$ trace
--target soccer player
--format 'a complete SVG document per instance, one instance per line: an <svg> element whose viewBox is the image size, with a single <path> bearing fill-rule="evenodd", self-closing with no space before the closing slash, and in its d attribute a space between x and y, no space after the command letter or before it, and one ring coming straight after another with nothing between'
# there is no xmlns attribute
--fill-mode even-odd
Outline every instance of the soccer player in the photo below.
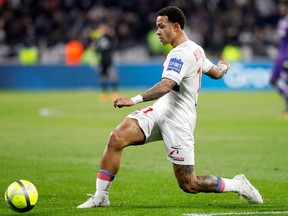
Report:
<svg viewBox="0 0 288 216"><path fill-rule="evenodd" d="M116 72L113 63L113 56L114 43L113 39L114 35L114 31L110 28L108 24L104 23L99 26L97 30L100 36L99 37L96 41L94 41L93 45L96 50L99 51L101 57L100 62L100 77L101 87L102 91L100 97L100 101L105 102L109 100L109 94L108 90L109 88L109 84L111 84L112 94L112 98L113 100L119 97L118 88L118 81Z"/></svg>
<svg viewBox="0 0 288 216"><path fill-rule="evenodd" d="M156 33L163 45L170 44L174 47L168 55L163 67L162 79L147 91L132 98L128 98L120 97L114 101L114 108L129 107L142 102L148 101L157 100L153 105L139 111L136 111L130 114L114 129L110 135L108 143L104 151L97 177L95 194L85 202L77 207L80 208L90 208L100 206L110 206L108 195L112 182L119 169L123 149L131 145L140 145L159 140L163 140L166 148L167 158L173 165L173 169L180 188L185 192L195 194L201 192L213 192L217 193L228 192L233 192L237 193L252 203L264 203L258 191L250 183L243 174L237 175L232 179L217 177L212 175L196 176L194 166L195 166L194 155L194 138L193 133L196 121L196 110L197 100L200 88L201 78L202 72L214 79L218 79L224 76L230 66L228 62L220 60L216 66L206 58L204 51L200 46L188 39L184 31L186 19L183 12L178 7L170 6L160 10L157 15L156 23L157 29Z"/></svg>
<svg viewBox="0 0 288 216"><path fill-rule="evenodd" d="M285 109L283 113L283 117L288 118L288 0L280 0L279 4L279 8L280 14L283 17L279 20L278 25L278 34L280 39L279 42L278 55L275 61L273 68L271 79L271 83L280 94L283 98L285 102Z"/></svg>

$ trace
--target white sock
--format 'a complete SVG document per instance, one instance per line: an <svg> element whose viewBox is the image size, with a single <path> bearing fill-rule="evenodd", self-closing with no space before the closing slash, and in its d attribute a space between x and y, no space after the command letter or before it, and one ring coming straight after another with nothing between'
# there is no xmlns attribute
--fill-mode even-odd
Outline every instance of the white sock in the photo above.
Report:
<svg viewBox="0 0 288 216"><path fill-rule="evenodd" d="M96 190L95 195L99 194L100 193L104 193L108 195L112 182L115 176L107 171L102 169L101 169L99 170L98 170L96 182Z"/></svg>
<svg viewBox="0 0 288 216"><path fill-rule="evenodd" d="M224 183L224 188L223 192L239 192L240 186L241 186L241 182L239 180L231 179L221 178Z"/></svg>
<svg viewBox="0 0 288 216"><path fill-rule="evenodd" d="M97 177L96 184L96 189L97 189L95 193L95 195L100 194L98 193L103 193L108 194L112 183L112 181L103 180L98 178Z"/></svg>

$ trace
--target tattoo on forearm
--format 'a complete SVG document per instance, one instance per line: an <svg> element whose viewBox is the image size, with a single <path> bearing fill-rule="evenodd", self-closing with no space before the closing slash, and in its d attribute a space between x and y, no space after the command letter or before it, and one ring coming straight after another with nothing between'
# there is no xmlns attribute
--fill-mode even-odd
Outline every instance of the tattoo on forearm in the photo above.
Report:
<svg viewBox="0 0 288 216"><path fill-rule="evenodd" d="M159 82L149 89L144 93L142 95L144 101L149 101L154 100L159 98L165 94L167 93L164 90L164 88L161 82Z"/></svg>

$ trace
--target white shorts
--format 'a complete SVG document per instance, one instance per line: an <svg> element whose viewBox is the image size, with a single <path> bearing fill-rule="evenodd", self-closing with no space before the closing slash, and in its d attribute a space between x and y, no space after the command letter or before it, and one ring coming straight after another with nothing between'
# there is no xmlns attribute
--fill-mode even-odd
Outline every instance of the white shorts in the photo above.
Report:
<svg viewBox="0 0 288 216"><path fill-rule="evenodd" d="M163 140L166 148L167 157L172 163L182 165L195 165L194 156L194 141L193 130L190 125L183 125L183 122L178 124L165 117L160 117L154 112L152 107L147 107L147 108L133 112L126 117L130 118L137 119L141 128L144 133L146 138L145 143L156 141ZM195 125L195 122L192 123Z"/></svg>

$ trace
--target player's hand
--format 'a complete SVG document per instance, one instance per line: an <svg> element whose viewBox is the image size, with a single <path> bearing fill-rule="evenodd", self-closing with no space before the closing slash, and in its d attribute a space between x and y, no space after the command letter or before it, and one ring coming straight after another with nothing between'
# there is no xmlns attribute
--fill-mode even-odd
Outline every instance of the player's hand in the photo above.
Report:
<svg viewBox="0 0 288 216"><path fill-rule="evenodd" d="M226 74L228 70L229 70L230 66L230 65L227 61L223 60L220 60L218 63L218 65L225 65L227 68L225 72Z"/></svg>
<svg viewBox="0 0 288 216"><path fill-rule="evenodd" d="M131 98L116 98L118 99L114 100L114 107L117 108L117 107L120 108L125 107L129 107L134 105L133 100L132 102Z"/></svg>

